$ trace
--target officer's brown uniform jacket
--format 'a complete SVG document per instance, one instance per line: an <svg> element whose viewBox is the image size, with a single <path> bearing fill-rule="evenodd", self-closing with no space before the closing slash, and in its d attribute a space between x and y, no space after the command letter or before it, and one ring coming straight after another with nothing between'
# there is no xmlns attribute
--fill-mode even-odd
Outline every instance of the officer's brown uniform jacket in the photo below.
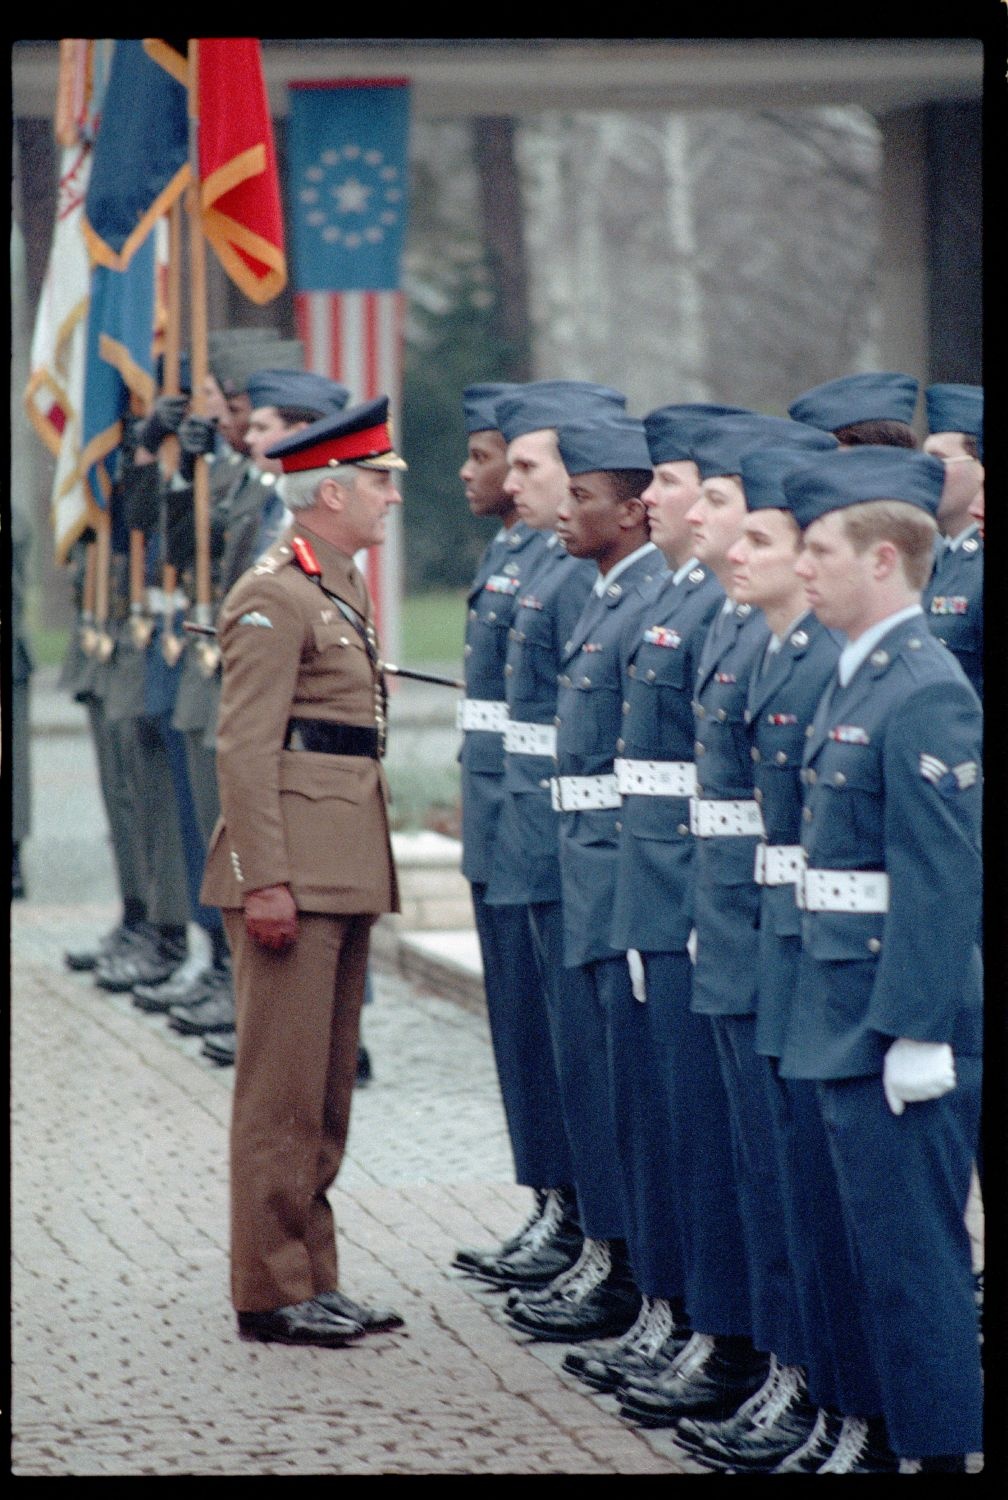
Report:
<svg viewBox="0 0 1008 1500"><path fill-rule="evenodd" d="M321 565L323 585L361 613L371 613L364 580L352 560L296 522L233 587L222 604L218 625L224 672L217 746L221 815L212 837L200 899L207 904L239 910L248 891L287 883L300 911L330 913L379 913L399 910L387 815L387 783L376 759L283 749L288 719L298 717L374 726L376 674L359 633L294 560L290 538L303 531Z"/></svg>

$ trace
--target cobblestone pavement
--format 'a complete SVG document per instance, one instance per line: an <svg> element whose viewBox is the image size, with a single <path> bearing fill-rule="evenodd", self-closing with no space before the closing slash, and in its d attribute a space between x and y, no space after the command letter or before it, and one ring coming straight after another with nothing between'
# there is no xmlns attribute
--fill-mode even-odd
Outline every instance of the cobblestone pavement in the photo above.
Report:
<svg viewBox="0 0 1008 1500"><path fill-rule="evenodd" d="M12 908L12 1117L13 1471L15 1475L148 1475L668 1473L684 1467L665 1437L640 1434L618 1421L612 1401L592 1396L559 1369L562 1347L525 1345L500 1320L498 1299L447 1269L457 1244L492 1244L524 1218L530 1195L515 1187L484 1020L381 972L364 1025L377 1076L355 1099L348 1158L332 1198L340 1228L344 1285L360 1298L391 1302L406 1315L408 1329L339 1352L239 1342L228 1300L226 1142L232 1075L200 1057L199 1043L62 968L61 953L113 924L112 905L45 905L30 901Z"/></svg>

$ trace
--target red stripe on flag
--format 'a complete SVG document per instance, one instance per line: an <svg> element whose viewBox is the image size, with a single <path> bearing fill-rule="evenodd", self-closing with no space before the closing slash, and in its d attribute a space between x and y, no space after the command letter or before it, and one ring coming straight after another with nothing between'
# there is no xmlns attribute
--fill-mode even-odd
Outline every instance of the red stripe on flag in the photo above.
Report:
<svg viewBox="0 0 1008 1500"><path fill-rule="evenodd" d="M355 402L361 399L352 388L352 381L347 379L347 375L343 370L342 299L341 294L331 294L330 307L330 350L329 377L351 386L351 401Z"/></svg>
<svg viewBox="0 0 1008 1500"><path fill-rule="evenodd" d="M365 295L366 300L365 317L366 342L365 349L365 377L368 393L371 398L381 394L379 361L378 301L380 294L368 291Z"/></svg>

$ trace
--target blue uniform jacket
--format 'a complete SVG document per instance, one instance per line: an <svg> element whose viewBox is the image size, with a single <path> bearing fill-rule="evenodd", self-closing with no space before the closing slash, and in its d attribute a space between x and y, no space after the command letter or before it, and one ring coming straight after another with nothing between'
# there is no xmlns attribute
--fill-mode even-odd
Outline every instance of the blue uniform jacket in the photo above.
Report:
<svg viewBox="0 0 1008 1500"><path fill-rule="evenodd" d="M649 603L651 581L668 573L662 554L655 547L636 560L600 595L591 594L564 650L557 707L556 775L565 776L593 776L611 774L622 725L622 666L625 634L639 632L641 612ZM572 967L615 956L608 939L615 888L621 809L617 808L559 813L559 820L565 967Z"/></svg>
<svg viewBox="0 0 1008 1500"><path fill-rule="evenodd" d="M710 1015L746 1015L756 1012L756 966L759 893L753 879L757 835L698 837L695 842L694 911L698 942L691 1009ZM698 669L694 703L696 742L697 798L753 800L754 785L748 728L744 717L751 671L761 660L770 631L761 612L742 603L725 615L716 615L707 636Z"/></svg>
<svg viewBox="0 0 1008 1500"><path fill-rule="evenodd" d="M523 582L546 543L544 535L518 521L511 529L497 535L486 547L469 591L464 647L466 698L504 703L504 670L509 631ZM504 757L502 732L466 729L460 751L462 818L462 872L469 881L484 883L489 880L497 825L503 794Z"/></svg>
<svg viewBox="0 0 1008 1500"><path fill-rule="evenodd" d="M595 564L570 557L555 536L549 535L523 585L508 638L504 678L509 720L555 727L558 673L562 649L578 618L597 575ZM487 899L490 904L528 904L560 900L556 815L551 808L549 780L555 769L553 755L505 755L504 778L505 802L498 828L494 864L488 884Z"/></svg>
<svg viewBox="0 0 1008 1500"><path fill-rule="evenodd" d="M981 782L982 708L960 669L927 631L924 618L915 617L894 626L845 687L826 690L803 757L807 800L801 818L808 868L886 872L890 886L887 912L804 912L802 919L803 956L781 1070L796 1077L847 1078L880 1074L885 1051L894 1037L949 1043L957 1054L978 1054L981 1040L981 966L977 943L981 903Z"/></svg>
<svg viewBox="0 0 1008 1500"><path fill-rule="evenodd" d="M694 719L692 701L698 663L711 619L723 601L724 594L715 576L699 563L676 585L671 574L657 581L622 663L623 719L617 755L629 760L694 762ZM624 794L610 943L616 948L656 952L683 951L692 925L693 840L690 833L688 797Z"/></svg>
<svg viewBox="0 0 1008 1500"><path fill-rule="evenodd" d="M834 675L842 641L809 613L789 633L763 672L757 667L751 678L745 713L750 728L756 800L760 803L768 845L794 847L800 845L804 784L800 773L809 730L825 688ZM795 884L761 886L756 1052L779 1058L793 999L796 949L800 941L801 913L795 901Z"/></svg>
<svg viewBox="0 0 1008 1500"><path fill-rule="evenodd" d="M945 551L939 557L922 599L931 632L955 656L982 702L983 698L983 604L984 548L979 536L974 533L966 537L954 551Z"/></svg>

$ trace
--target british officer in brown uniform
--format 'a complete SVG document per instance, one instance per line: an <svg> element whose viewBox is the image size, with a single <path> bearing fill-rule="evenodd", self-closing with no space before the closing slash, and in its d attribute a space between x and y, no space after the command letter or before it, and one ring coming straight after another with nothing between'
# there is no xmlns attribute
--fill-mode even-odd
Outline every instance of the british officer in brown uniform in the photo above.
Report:
<svg viewBox="0 0 1008 1500"><path fill-rule="evenodd" d="M407 467L391 447L384 396L319 420L269 450L284 466L283 495L294 521L226 596L218 623L223 672L217 756L221 811L208 856L201 900L222 907L235 975L237 1046L231 1134L231 1285L240 1334L265 1340L335 1346L403 1320L388 1310L363 1307L339 1291L335 1225L326 1193L336 1177L346 1145L370 932L377 914L399 910L386 809L387 788L380 762L385 730L384 687L366 584L353 559L357 551L383 542L387 509L401 501L390 472Z"/></svg>

